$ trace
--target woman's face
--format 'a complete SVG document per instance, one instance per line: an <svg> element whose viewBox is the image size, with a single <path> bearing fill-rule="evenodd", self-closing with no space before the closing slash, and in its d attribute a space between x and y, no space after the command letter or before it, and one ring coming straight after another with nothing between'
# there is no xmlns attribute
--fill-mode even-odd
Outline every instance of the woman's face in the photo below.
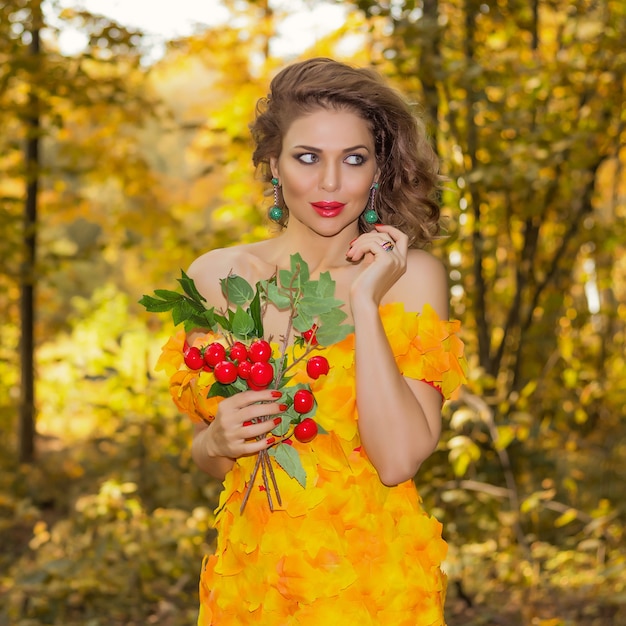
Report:
<svg viewBox="0 0 626 626"><path fill-rule="evenodd" d="M290 221L295 219L320 235L331 236L356 223L367 204L371 186L378 176L373 136L366 121L349 110L319 109L310 114L294 119L283 138L281 156L270 161L273 175L279 179L285 204L289 208Z"/></svg>

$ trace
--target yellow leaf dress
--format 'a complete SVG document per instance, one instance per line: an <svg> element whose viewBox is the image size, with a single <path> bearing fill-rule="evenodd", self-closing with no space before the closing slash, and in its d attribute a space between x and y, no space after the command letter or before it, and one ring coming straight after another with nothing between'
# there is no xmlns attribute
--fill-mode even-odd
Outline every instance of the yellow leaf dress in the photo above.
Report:
<svg viewBox="0 0 626 626"><path fill-rule="evenodd" d="M318 404L315 420L327 431L306 444L294 441L307 475L305 488L275 465L282 504L270 512L261 477L257 478L243 513L239 510L256 457L239 458L225 479L216 515L217 545L215 553L205 557L201 570L199 626L323 626L341 624L364 626L442 626L446 578L439 567L448 549L441 535L441 524L422 509L419 495L412 479L392 488L383 485L360 443L355 395L354 336L321 350L330 363L330 372L314 381L307 376L304 361L298 364L293 382L309 382ZM419 314L406 312L401 303L389 303L380 307L381 318L401 374L434 384L446 399L465 381L466 365L457 321L441 321L429 305ZM220 398L206 399L206 391L215 379L210 372L189 372L183 361L184 332L180 332L165 345L158 366L170 376L172 397L179 408L196 420L213 418ZM210 334L195 341L200 346L220 338Z"/></svg>

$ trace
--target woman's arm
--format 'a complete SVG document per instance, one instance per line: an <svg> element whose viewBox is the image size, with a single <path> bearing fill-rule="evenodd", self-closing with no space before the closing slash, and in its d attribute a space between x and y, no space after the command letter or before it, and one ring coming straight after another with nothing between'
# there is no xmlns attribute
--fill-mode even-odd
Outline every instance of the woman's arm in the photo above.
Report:
<svg viewBox="0 0 626 626"><path fill-rule="evenodd" d="M223 456L211 456L209 453L210 442L207 440L210 438L209 425L202 423L194 425L194 433L191 451L192 457L197 466L204 472L217 479L222 481L233 466L236 459Z"/></svg>
<svg viewBox="0 0 626 626"><path fill-rule="evenodd" d="M407 253L405 236L394 228L383 226L377 229L380 235L365 236L354 256L372 254L369 265L352 286L350 298L355 329L356 398L359 415L358 427L363 445L382 482L388 485L394 485L413 478L422 463L436 448L441 430L441 394L426 383L403 377L397 366L380 318L378 307L384 295L391 291L394 300L403 301L407 310L420 310L427 301L444 320L448 315L446 272L439 260L423 252ZM381 233L384 240L393 239L395 246L393 253L385 252L380 245Z"/></svg>

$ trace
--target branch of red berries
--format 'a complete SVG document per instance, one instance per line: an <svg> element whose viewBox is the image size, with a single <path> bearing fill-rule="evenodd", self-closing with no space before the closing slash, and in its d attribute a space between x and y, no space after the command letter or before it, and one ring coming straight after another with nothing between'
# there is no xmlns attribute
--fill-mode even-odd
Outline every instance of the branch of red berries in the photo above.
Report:
<svg viewBox="0 0 626 626"><path fill-rule="evenodd" d="M327 358L321 355L309 356L317 344L313 330L302 334L306 343L304 353L278 373L277 359L272 358L272 346L263 339L254 340L247 347L242 341L235 341L229 348L216 341L200 347L184 345L184 361L189 370L213 372L216 382L209 391L209 396L222 395L228 396L247 389L256 390L282 387L283 395L280 400L285 409L272 433L275 442L270 450L260 454L247 486L242 505L243 511L260 469L270 509L274 510L273 492L280 507L282 502L272 466L267 456L278 456L277 462L293 477L304 484L305 476L297 455L281 446L292 446L291 436L301 443L309 443L323 430L312 417L316 407L316 401L309 387L280 385L287 380L287 375L301 360L306 360L306 370L309 377L314 380L329 373L330 367ZM253 421L264 421L270 418L266 416Z"/></svg>

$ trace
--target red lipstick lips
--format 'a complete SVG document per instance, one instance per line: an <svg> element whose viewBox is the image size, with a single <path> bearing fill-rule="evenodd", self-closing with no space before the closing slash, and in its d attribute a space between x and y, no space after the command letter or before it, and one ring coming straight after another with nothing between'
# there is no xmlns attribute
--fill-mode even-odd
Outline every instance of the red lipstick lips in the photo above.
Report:
<svg viewBox="0 0 626 626"><path fill-rule="evenodd" d="M333 217L339 214L345 205L345 203L330 201L319 201L319 202L310 203L316 211L323 217Z"/></svg>

